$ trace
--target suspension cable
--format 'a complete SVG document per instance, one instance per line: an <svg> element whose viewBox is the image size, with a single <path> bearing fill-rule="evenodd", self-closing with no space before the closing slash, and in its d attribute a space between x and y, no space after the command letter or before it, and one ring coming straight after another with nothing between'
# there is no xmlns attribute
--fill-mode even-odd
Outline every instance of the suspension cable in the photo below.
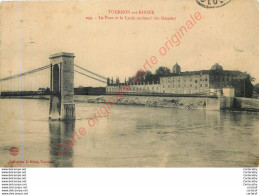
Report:
<svg viewBox="0 0 259 195"><path fill-rule="evenodd" d="M75 70L74 71L85 76L93 79L103 83L107 83L106 82L98 79L85 74Z"/></svg>
<svg viewBox="0 0 259 195"><path fill-rule="evenodd" d="M98 74L95 73L84 68L82 68L82 67L75 64L73 65L87 72L99 77L103 79L107 80L107 78Z"/></svg>
<svg viewBox="0 0 259 195"><path fill-rule="evenodd" d="M8 77L6 77L2 79L0 79L0 82L12 79L18 77L25 76L25 75L34 73L39 71L44 70L50 67L50 65L47 65L45 66L31 70L32 71L28 71L23 73Z"/></svg>

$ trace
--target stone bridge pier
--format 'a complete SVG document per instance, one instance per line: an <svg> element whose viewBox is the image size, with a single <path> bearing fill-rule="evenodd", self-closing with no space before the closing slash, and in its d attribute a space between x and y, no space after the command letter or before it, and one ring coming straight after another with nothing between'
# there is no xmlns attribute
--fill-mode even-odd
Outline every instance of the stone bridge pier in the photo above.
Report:
<svg viewBox="0 0 259 195"><path fill-rule="evenodd" d="M50 87L51 95L50 99L49 120L75 120L75 115L74 92L74 57L75 57L73 53L67 53L63 52L61 53L54 54L49 57L51 66L50 71Z"/></svg>

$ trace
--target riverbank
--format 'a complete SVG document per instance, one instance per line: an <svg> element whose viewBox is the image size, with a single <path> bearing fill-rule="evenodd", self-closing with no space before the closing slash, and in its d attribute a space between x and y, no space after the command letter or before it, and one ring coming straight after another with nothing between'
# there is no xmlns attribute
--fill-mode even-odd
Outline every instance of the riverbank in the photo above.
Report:
<svg viewBox="0 0 259 195"><path fill-rule="evenodd" d="M206 98L196 97L167 97L147 96L124 96L115 104L128 105L136 105L154 107L167 107L176 108L197 109L205 109L206 107ZM74 100L75 102L86 103L106 103L108 102L110 98L115 97L112 95L88 96L84 95L76 95L74 96ZM37 96L22 96L22 99L39 99L48 100L50 99L48 95L39 95ZM3 99L20 99L20 97L18 96L11 96L7 97L0 97ZM112 100L109 101L113 102Z"/></svg>
<svg viewBox="0 0 259 195"><path fill-rule="evenodd" d="M168 97L146 96L124 96L115 104L128 105L136 105L152 107L164 107L171 108L194 109L218 110L243 111L259 112L259 99L232 97L211 98L201 97ZM75 102L99 103L107 103L110 98L115 97L111 95L106 95L104 96L75 96ZM114 102L111 99L110 102Z"/></svg>
<svg viewBox="0 0 259 195"><path fill-rule="evenodd" d="M168 97L146 96L124 96L115 104L126 105L135 105L153 107L181 108L186 109L196 109L219 110L244 111L259 112L259 99L247 98L242 98L238 97L232 98L225 97L219 98L193 97ZM80 95L74 95L74 101L80 103L107 103L110 98L115 97L112 95L102 95L98 96ZM50 95L39 95L35 96L22 96L23 99L36 99L49 100ZM20 99L20 96L14 96L12 97L0 97L2 99ZM112 100L109 101L113 102Z"/></svg>
<svg viewBox="0 0 259 195"><path fill-rule="evenodd" d="M196 109L205 109L206 107L206 98L202 98L198 97L195 98L191 97L167 97L147 96L124 96L115 104L130 105L137 105L153 107L164 107L175 108ZM99 103L107 103L109 99L113 97L114 99L114 96L110 95L107 95L103 96L75 96L75 102ZM114 102L111 99L110 102Z"/></svg>
<svg viewBox="0 0 259 195"><path fill-rule="evenodd" d="M29 96L0 96L0 99L39 99L48 100L50 99L50 95L31 95Z"/></svg>

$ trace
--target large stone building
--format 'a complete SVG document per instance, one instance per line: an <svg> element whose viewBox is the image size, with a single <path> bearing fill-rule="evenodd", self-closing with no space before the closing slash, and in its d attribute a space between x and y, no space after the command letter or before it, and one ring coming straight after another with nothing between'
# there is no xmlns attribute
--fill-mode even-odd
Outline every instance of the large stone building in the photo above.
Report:
<svg viewBox="0 0 259 195"><path fill-rule="evenodd" d="M234 96L249 96L249 83L248 78L249 75L241 71L223 70L222 66L218 64L213 65L210 70L191 71L181 72L181 68L178 64L174 64L171 74L160 76L160 82L158 83L145 84L141 83L131 84L131 89L129 93L144 94L156 93L169 94L182 94L211 95L215 95L227 90L228 89L233 91ZM106 93L111 94L118 91L118 85L111 85L106 87Z"/></svg>

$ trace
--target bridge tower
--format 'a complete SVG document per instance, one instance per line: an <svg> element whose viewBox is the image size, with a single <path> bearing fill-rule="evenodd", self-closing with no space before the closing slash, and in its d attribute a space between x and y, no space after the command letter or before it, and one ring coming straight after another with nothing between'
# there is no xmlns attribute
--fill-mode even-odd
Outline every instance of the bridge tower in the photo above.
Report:
<svg viewBox="0 0 259 195"><path fill-rule="evenodd" d="M50 69L50 87L51 95L50 100L49 119L54 120L75 120L75 115L74 92L74 57L75 57L73 53L67 53L63 52L61 53L54 54L49 57L51 66Z"/></svg>

